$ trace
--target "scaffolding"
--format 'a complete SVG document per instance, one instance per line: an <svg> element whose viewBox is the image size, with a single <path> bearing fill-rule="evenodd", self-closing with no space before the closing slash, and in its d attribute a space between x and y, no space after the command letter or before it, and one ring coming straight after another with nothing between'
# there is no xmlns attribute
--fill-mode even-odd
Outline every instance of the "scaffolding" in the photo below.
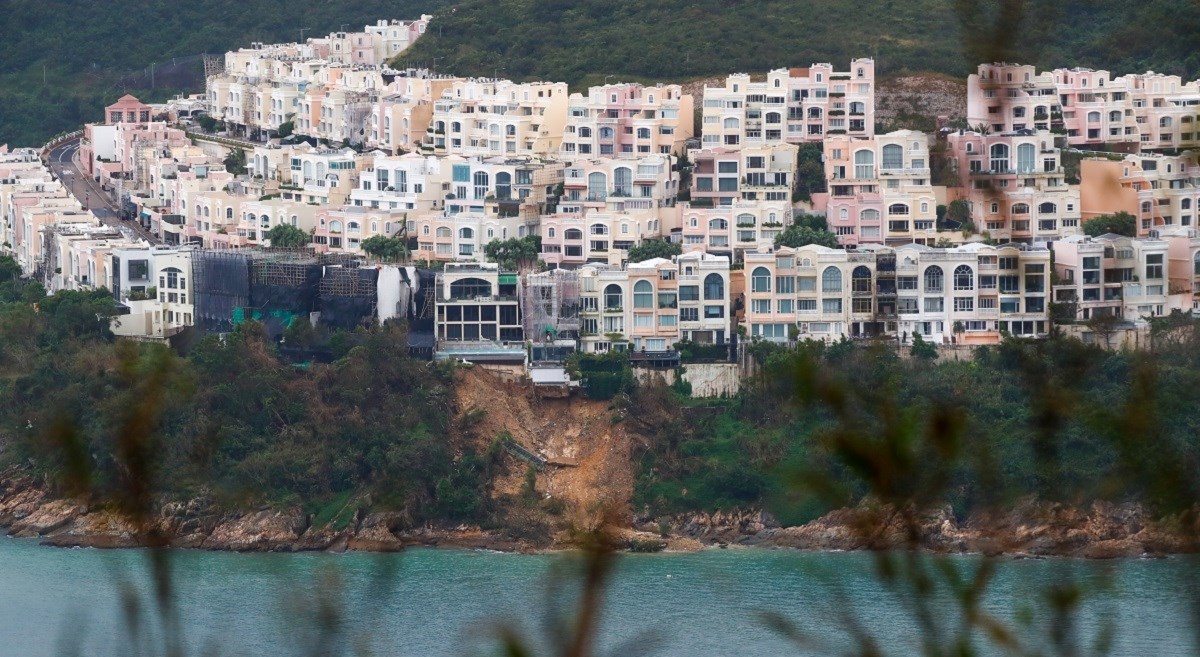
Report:
<svg viewBox="0 0 1200 657"><path fill-rule="evenodd" d="M523 290L522 299L525 334L534 341L551 342L562 339L574 340L579 336L581 303L578 275L574 270L557 269L528 276Z"/></svg>
<svg viewBox="0 0 1200 657"><path fill-rule="evenodd" d="M233 331L235 311L240 311L250 304L250 285L251 253L246 251L195 250L192 255L193 294L195 302L195 324L203 330L212 333L227 333Z"/></svg>
<svg viewBox="0 0 1200 657"><path fill-rule="evenodd" d="M334 328L349 329L374 319L378 301L378 293L377 284L379 272L376 268L350 268L335 266L325 267L319 286L321 323Z"/></svg>

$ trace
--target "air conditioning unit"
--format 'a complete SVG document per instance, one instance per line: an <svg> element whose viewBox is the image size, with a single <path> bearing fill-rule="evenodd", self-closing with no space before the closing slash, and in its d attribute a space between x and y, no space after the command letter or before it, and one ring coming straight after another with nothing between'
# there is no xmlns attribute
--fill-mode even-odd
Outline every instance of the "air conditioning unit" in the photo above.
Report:
<svg viewBox="0 0 1200 657"><path fill-rule="evenodd" d="M799 322L798 327L799 332L803 333L807 333L809 330L809 324L807 323L800 323Z"/></svg>

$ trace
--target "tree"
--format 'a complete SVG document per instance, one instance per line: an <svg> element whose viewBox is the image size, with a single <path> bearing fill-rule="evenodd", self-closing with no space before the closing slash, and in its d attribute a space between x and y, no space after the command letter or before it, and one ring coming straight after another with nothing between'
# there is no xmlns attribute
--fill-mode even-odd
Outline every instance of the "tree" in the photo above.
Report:
<svg viewBox="0 0 1200 657"><path fill-rule="evenodd" d="M681 244L664 240L645 240L639 245L632 247L628 250L628 261L632 263L641 262L656 258L662 258L669 259L682 253L682 248Z"/></svg>
<svg viewBox="0 0 1200 657"><path fill-rule="evenodd" d="M362 250L369 255L381 261L388 262L405 262L410 254L406 241L400 237L389 237L377 235L363 241L361 245Z"/></svg>
<svg viewBox="0 0 1200 657"><path fill-rule="evenodd" d="M913 358L928 361L936 360L938 357L937 347L932 343L924 341L920 333L913 333L913 341L910 354Z"/></svg>
<svg viewBox="0 0 1200 657"><path fill-rule="evenodd" d="M266 240L267 239L272 247L293 248L303 247L311 244L312 240L311 234L289 224L279 224L263 234Z"/></svg>
<svg viewBox="0 0 1200 657"><path fill-rule="evenodd" d="M285 138L294 133L294 121L290 119L284 122L279 125L277 132L278 137Z"/></svg>
<svg viewBox="0 0 1200 657"><path fill-rule="evenodd" d="M795 217L793 224L776 237L775 246L779 247L783 246L795 248L811 244L815 244L832 248L839 248L837 237L828 230L825 216L801 214Z"/></svg>
<svg viewBox="0 0 1200 657"><path fill-rule="evenodd" d="M938 206L939 228L944 227L961 229L965 233L974 233L975 227L971 213L970 203L964 199L958 199L945 206Z"/></svg>
<svg viewBox="0 0 1200 657"><path fill-rule="evenodd" d="M223 161L227 171L235 175L241 175L247 172L246 164L248 159L243 148L234 148Z"/></svg>
<svg viewBox="0 0 1200 657"><path fill-rule="evenodd" d="M493 240L484 246L484 250L488 260L500 264L502 268L512 270L519 270L531 268L533 264L537 262L541 249L541 238L535 234L521 238L510 238L506 240Z"/></svg>
<svg viewBox="0 0 1200 657"><path fill-rule="evenodd" d="M207 114L203 114L196 118L196 122L204 132L213 132L217 125L217 120Z"/></svg>
<svg viewBox="0 0 1200 657"><path fill-rule="evenodd" d="M1136 236L1136 217L1126 212L1122 211L1114 214L1097 216L1084 222L1083 231L1086 235L1094 237L1110 233L1130 237Z"/></svg>
<svg viewBox="0 0 1200 657"><path fill-rule="evenodd" d="M812 194L826 191L824 166L822 162L823 153L821 145L813 142L800 145L797 158L797 166L796 183L793 193L793 202L804 201L811 201Z"/></svg>

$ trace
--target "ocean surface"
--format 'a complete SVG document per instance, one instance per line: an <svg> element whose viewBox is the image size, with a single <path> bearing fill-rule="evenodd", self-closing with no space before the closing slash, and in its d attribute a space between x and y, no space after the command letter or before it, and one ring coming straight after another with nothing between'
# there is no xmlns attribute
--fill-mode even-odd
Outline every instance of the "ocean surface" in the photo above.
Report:
<svg viewBox="0 0 1200 657"><path fill-rule="evenodd" d="M576 562L564 555L520 555L473 551L413 550L397 555L347 554L256 555L172 550L166 560L175 619L164 622L154 603L155 583L147 550L48 549L28 540L0 538L0 655L16 657L161 655L174 636L184 655L404 655L417 657L498 654L499 636L511 630L542 656L558 620L575 608ZM874 640L885 655L919 655L922 635L914 601L927 600L929 622L951 628L959 621L949 590L937 586L928 598L882 583L874 555L731 549L694 553L620 556L605 596L598 655L724 656L833 655L857 654L862 641ZM1194 608L1200 559L1180 558L1099 563L1061 559L1001 561L982 604L1027 646L1049 647L1055 628L1077 638L1089 654L1111 634L1111 655L1170 657L1199 655ZM1079 585L1084 594L1079 615L1071 624L1056 622L1045 590ZM975 557L947 557L942 563L957 572L973 574L982 562ZM1006 654L979 639L980 655ZM789 639L781 626L797 631Z"/></svg>

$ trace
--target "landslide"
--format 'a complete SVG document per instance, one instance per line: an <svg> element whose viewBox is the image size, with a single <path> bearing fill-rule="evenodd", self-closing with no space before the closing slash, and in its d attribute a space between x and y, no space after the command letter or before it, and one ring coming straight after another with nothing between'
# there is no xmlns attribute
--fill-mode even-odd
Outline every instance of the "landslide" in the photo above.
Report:
<svg viewBox="0 0 1200 657"><path fill-rule="evenodd" d="M608 525L627 527L632 521L631 503L635 478L632 449L639 436L628 428L611 401L590 400L579 394L564 398L542 397L530 382L512 380L478 367L462 370L456 375L454 424L461 440L482 452L498 438L508 436L518 445L550 461L536 477L535 491L540 500L535 509L536 519L549 523L557 543L569 542L572 530L595 530ZM529 465L511 454L505 454L506 469L494 478L491 492L493 499L518 499L526 488Z"/></svg>

